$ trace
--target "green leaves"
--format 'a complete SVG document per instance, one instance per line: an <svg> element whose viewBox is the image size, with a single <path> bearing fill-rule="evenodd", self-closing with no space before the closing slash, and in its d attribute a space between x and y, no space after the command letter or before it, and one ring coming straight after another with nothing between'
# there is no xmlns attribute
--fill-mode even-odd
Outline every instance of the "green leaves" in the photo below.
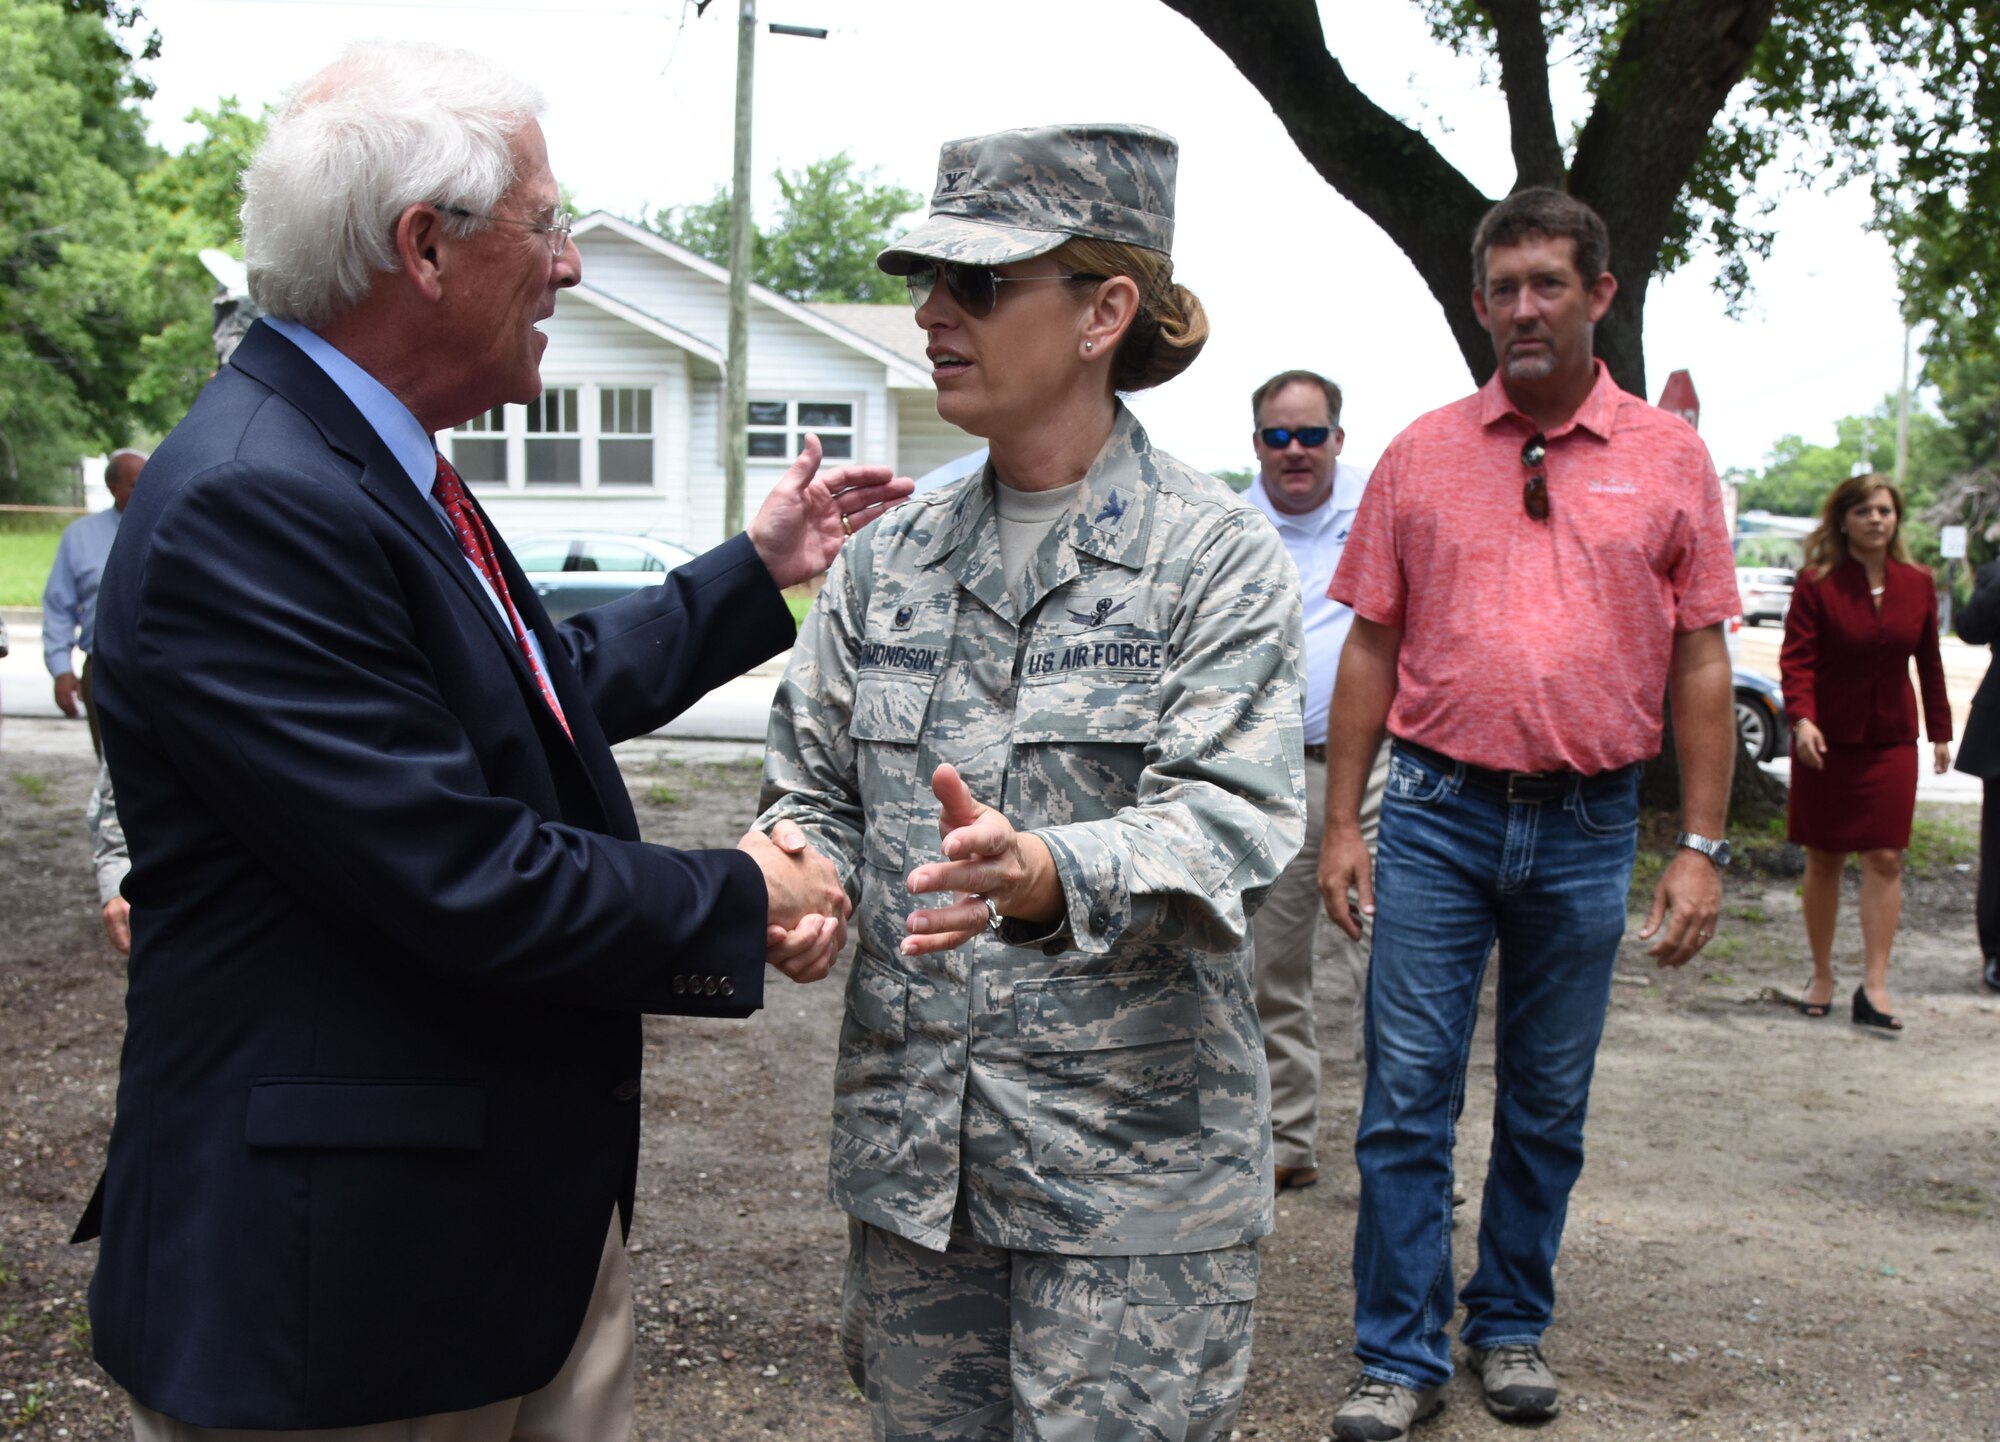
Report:
<svg viewBox="0 0 2000 1442"><path fill-rule="evenodd" d="M169 156L145 141L143 120L131 102L151 92L131 74L132 54L157 55L158 32L138 35L139 11L107 0L0 0L0 501L64 499L75 459L162 432L178 421L215 364L209 340L213 284L197 258L200 248L234 246L239 176L262 129L230 100L191 116L207 133L179 155Z"/></svg>
<svg viewBox="0 0 2000 1442"><path fill-rule="evenodd" d="M139 229L130 199L130 180L149 155L124 73L125 57L98 17L54 0L0 0L0 499L40 499L50 495L79 451L78 436L107 447L121 443L129 432L124 393L139 335L130 315L143 299L142 275L133 261Z"/></svg>
<svg viewBox="0 0 2000 1442"><path fill-rule="evenodd" d="M752 239L753 280L794 300L883 303L903 299L903 281L879 272L873 258L896 235L899 220L922 207L922 198L901 186L876 184L875 169L859 169L845 151L794 172L774 171L781 201L770 225L758 227ZM730 195L723 186L706 201L656 212L652 227L666 238L726 266L730 231Z"/></svg>

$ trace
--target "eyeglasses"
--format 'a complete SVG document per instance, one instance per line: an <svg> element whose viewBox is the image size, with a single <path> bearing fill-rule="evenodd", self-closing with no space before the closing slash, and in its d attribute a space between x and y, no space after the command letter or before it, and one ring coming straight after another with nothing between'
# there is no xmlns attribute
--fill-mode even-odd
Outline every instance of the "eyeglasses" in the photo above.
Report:
<svg viewBox="0 0 2000 1442"><path fill-rule="evenodd" d="M1272 450L1283 450L1294 438L1304 447L1309 449L1318 447L1326 443L1332 433L1332 428L1327 426L1312 426L1297 428L1271 427L1262 429L1257 433L1264 445Z"/></svg>
<svg viewBox="0 0 2000 1442"><path fill-rule="evenodd" d="M1528 516L1537 521L1546 521L1550 514L1550 502L1546 475L1543 469L1547 451L1547 443L1544 435L1538 431L1524 443L1520 453L1521 464L1532 472L1523 488L1523 505Z"/></svg>
<svg viewBox="0 0 2000 1442"><path fill-rule="evenodd" d="M997 274L992 267L946 262L927 265L908 274L906 282L913 307L919 309L932 297L941 271L948 292L969 317L982 318L991 314L997 302L999 284L1041 281L1105 280L1106 276L1090 273L1026 276L1005 276Z"/></svg>
<svg viewBox="0 0 2000 1442"><path fill-rule="evenodd" d="M439 205L438 209L448 214L463 218L521 226L546 237L551 254L560 257L569 241L576 217L568 210L559 211L549 220L526 220L497 215L476 213L457 206Z"/></svg>

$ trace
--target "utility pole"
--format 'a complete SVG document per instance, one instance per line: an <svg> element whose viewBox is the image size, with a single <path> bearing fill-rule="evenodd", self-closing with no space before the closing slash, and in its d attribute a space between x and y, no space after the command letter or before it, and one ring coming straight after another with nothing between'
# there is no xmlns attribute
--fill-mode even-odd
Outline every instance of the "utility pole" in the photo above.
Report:
<svg viewBox="0 0 2000 1442"><path fill-rule="evenodd" d="M752 265L753 218L751 208L752 130L754 57L757 22L755 0L738 0L739 6L729 272L724 424L726 431L724 518L725 538L744 529L748 404L747 367L747 305ZM828 31L815 27L772 24L772 33L824 39ZM711 0L697 0L697 17Z"/></svg>
<svg viewBox="0 0 2000 1442"><path fill-rule="evenodd" d="M747 465L747 305L752 256L751 176L753 79L756 23L755 0L740 0L736 80L734 158L731 208L725 408L726 448L724 527L725 538L744 529L745 481Z"/></svg>

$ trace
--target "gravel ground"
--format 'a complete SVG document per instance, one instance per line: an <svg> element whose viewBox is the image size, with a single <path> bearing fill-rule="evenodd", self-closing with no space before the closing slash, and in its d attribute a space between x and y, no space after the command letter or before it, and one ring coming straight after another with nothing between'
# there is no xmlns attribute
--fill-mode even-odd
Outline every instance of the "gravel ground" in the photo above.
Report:
<svg viewBox="0 0 2000 1442"><path fill-rule="evenodd" d="M1976 989L1969 808L1925 805L1891 983L1909 1032L1886 1040L1835 1017L1807 1022L1779 1001L1807 976L1794 881L1732 876L1725 927L1696 969L1663 977L1628 940L1597 1076L1586 1171L1573 1199L1547 1350L1565 1385L1566 1414L1538 1432L1545 1439L2000 1439L2000 1202L2000 999ZM833 1342L845 1222L824 1200L825 1132L840 991L777 983L767 1010L749 1023L649 1020L646 1151L631 1255L639 1318L639 1438L671 1442L866 1438L866 1421ZM0 1435L102 1442L129 1436L120 1393L91 1361L84 1297L95 1249L64 1244L100 1163L113 1100L123 969L98 932L80 815L93 770L79 725L10 721L0 740ZM1321 974L1327 1100L1321 1185L1284 1198L1266 1253L1253 1369L1237 1436L1291 1442L1322 1438L1352 1370L1349 1253L1357 1188L1345 1145L1354 1125L1360 1078L1345 1056L1333 976ZM751 816L757 771L740 748L645 742L620 750L648 837L681 845L728 845ZM1456 1266L1468 1274L1492 1095L1490 1037L1477 1041L1458 1162L1473 1192ZM1483 1411L1473 1382L1461 1376L1423 1442L1519 1436ZM1842 980L1854 984L1859 946L1850 897L1841 934Z"/></svg>

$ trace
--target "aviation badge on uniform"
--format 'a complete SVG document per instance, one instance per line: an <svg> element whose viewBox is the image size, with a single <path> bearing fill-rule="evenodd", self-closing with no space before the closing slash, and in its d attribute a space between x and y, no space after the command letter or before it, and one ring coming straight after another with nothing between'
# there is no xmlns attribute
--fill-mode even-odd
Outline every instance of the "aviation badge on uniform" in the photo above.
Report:
<svg viewBox="0 0 2000 1442"><path fill-rule="evenodd" d="M1107 597L1096 601L1093 611L1087 613L1069 609L1068 614L1084 630L1096 629L1106 624L1110 617L1123 610L1129 601L1114 601Z"/></svg>

